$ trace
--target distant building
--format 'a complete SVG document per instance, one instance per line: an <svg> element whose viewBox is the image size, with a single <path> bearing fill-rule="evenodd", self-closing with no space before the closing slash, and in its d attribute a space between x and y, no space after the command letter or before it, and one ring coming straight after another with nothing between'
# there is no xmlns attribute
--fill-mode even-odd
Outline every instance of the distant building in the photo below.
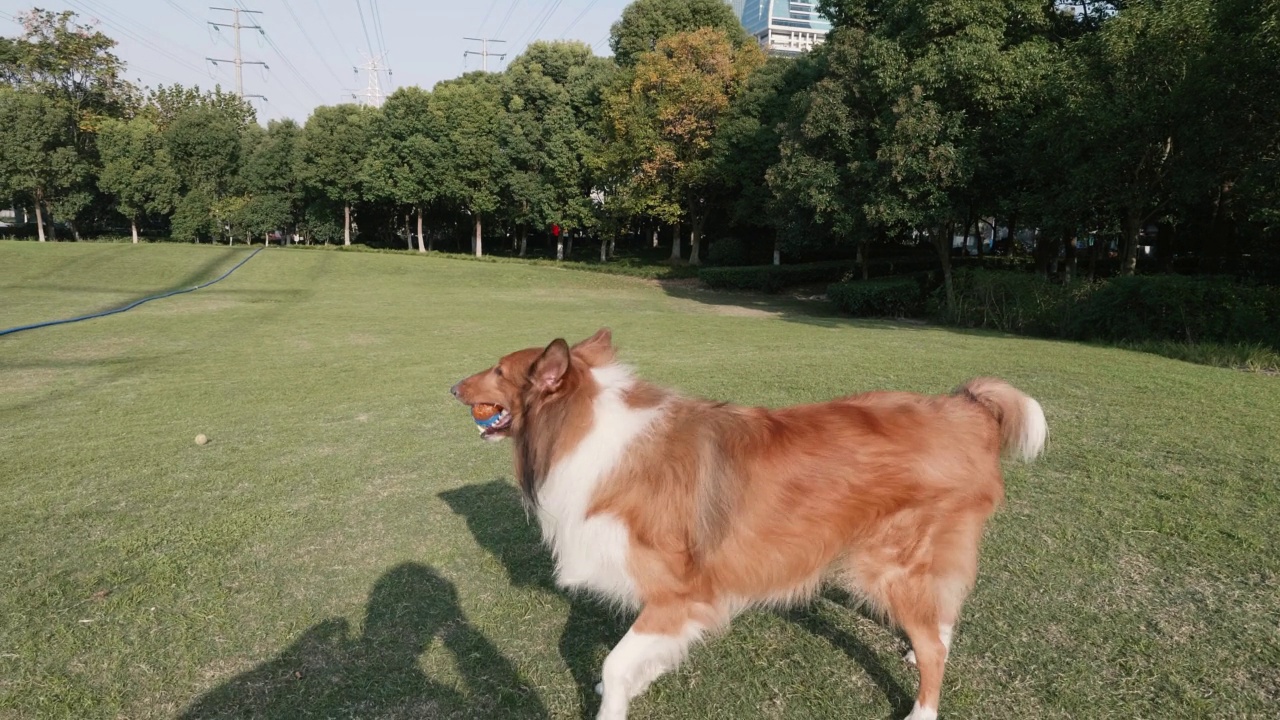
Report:
<svg viewBox="0 0 1280 720"><path fill-rule="evenodd" d="M817 12L817 0L731 0L731 5L747 32L756 37L766 52L782 55L796 55L809 50L823 42L831 27L831 22Z"/></svg>

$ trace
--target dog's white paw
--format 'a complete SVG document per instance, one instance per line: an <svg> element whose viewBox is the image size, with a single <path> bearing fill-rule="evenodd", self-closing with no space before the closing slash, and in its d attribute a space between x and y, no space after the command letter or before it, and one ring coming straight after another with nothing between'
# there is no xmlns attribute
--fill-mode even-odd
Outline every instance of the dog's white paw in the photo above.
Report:
<svg viewBox="0 0 1280 720"><path fill-rule="evenodd" d="M913 666L917 665L917 661L916 656L914 650L909 650L904 656L904 661Z"/></svg>
<svg viewBox="0 0 1280 720"><path fill-rule="evenodd" d="M603 696L604 689L602 681L595 685L594 689L597 695Z"/></svg>
<svg viewBox="0 0 1280 720"><path fill-rule="evenodd" d="M923 707L917 704L913 706L912 712L903 720L937 720L938 714L936 709Z"/></svg>

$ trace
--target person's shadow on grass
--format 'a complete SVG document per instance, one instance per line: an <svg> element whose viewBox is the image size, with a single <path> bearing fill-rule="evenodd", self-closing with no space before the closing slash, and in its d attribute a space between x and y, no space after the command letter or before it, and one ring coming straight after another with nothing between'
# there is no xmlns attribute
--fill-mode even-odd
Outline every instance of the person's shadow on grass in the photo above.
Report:
<svg viewBox="0 0 1280 720"><path fill-rule="evenodd" d="M306 718L351 717L406 718L462 717L545 718L549 716L538 694L523 685L515 668L482 633L471 626L459 605L454 586L428 566L406 562L386 572L371 590L362 635L351 638L346 619L331 619L313 626L276 658L227 681L199 698L179 717L184 718ZM441 642L451 652L467 693L426 676L417 659L434 642Z"/></svg>
<svg viewBox="0 0 1280 720"><path fill-rule="evenodd" d="M536 522L531 520L524 509L517 489L507 481L495 480L489 483L466 486L440 493L440 497L457 513L463 517L476 541L502 563L513 586L527 588L532 587L561 596L569 605L568 617L558 644L560 654L574 678L583 719L594 718L599 706L599 697L595 691L603 662L609 650L621 640L629 625L628 620L593 598L565 592L555 585L551 555L542 545Z"/></svg>

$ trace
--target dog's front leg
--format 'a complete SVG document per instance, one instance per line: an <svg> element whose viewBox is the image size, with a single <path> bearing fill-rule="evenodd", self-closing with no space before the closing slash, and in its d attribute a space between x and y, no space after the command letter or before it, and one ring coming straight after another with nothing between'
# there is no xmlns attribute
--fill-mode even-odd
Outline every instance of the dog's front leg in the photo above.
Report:
<svg viewBox="0 0 1280 720"><path fill-rule="evenodd" d="M677 667L685 657L691 645L699 639L707 628L706 618L699 620L696 606L687 602L646 606L626 634L607 656L603 666L603 680L601 686L602 702L598 720L625 720L630 701L645 691L649 685L663 674Z"/></svg>

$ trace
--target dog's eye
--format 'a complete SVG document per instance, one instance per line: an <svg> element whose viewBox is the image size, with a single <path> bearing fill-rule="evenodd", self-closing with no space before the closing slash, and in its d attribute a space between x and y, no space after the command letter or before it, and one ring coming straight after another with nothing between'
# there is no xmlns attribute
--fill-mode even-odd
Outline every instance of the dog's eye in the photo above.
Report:
<svg viewBox="0 0 1280 720"><path fill-rule="evenodd" d="M494 371L497 377L502 378L503 376L503 372L500 366L499 367L495 367Z"/></svg>

